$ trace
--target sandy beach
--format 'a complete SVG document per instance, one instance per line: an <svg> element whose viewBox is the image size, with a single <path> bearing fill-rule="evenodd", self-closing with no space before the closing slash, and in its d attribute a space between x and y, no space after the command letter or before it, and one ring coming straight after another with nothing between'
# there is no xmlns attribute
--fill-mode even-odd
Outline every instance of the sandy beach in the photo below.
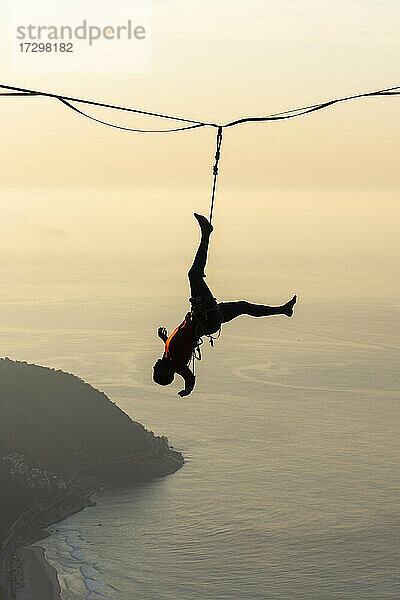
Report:
<svg viewBox="0 0 400 600"><path fill-rule="evenodd" d="M24 579L24 586L17 590L16 595L16 600L61 600L61 592L55 569L46 561L43 548L39 546L32 546L20 549L21 560L23 565Z"/></svg>

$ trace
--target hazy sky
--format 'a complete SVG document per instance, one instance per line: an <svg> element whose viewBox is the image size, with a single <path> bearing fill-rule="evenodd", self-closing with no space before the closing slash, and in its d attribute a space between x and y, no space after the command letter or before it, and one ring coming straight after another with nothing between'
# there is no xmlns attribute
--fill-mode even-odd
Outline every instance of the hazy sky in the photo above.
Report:
<svg viewBox="0 0 400 600"><path fill-rule="evenodd" d="M179 1L152 0L152 66L149 75L17 75L10 72L6 34L0 58L2 82L222 123L241 116L261 115L336 97L400 84L399 59L400 6L396 0L306 0ZM232 261L244 268L266 262L278 274L280 264L308 276L318 263L320 274L346 271L374 268L393 295L398 254L399 190L398 154L400 146L400 97L358 100L284 123L247 124L225 131L215 218L216 232L212 266L226 273ZM215 131L209 128L173 134L133 134L109 129L83 119L51 99L1 99L0 206L28 220L16 223L10 212L3 212L0 247L5 256L26 256L43 247L52 256L77 253L82 259L100 252L114 256L129 256L159 265L189 261L197 234L191 212L208 210ZM133 126L160 126L154 121L95 111L91 114ZM0 16L5 28L7 5L3 4ZM170 235L179 226L179 234Z"/></svg>

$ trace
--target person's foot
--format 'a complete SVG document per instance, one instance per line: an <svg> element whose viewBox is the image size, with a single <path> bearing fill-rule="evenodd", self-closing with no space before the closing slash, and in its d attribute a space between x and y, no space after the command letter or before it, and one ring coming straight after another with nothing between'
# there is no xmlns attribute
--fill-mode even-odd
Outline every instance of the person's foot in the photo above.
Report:
<svg viewBox="0 0 400 600"><path fill-rule="evenodd" d="M197 213L194 213L194 215L199 224L202 231L204 231L209 234L213 231L213 227L206 217Z"/></svg>
<svg viewBox="0 0 400 600"><path fill-rule="evenodd" d="M297 300L297 296L295 294L292 299L286 303L283 307L283 314L284 314L289 317L291 317L293 314L293 307Z"/></svg>

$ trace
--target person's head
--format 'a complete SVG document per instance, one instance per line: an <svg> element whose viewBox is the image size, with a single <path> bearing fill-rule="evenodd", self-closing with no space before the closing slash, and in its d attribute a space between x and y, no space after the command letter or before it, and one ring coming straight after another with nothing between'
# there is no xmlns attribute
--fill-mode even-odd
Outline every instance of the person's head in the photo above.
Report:
<svg viewBox="0 0 400 600"><path fill-rule="evenodd" d="M153 381L160 385L165 386L171 384L174 379L175 373L174 369L170 365L169 363L162 359L158 359L153 368Z"/></svg>

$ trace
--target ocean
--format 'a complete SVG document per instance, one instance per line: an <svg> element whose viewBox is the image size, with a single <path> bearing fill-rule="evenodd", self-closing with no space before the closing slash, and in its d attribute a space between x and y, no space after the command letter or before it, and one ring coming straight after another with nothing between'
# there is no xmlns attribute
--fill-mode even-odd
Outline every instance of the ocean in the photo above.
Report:
<svg viewBox="0 0 400 600"><path fill-rule="evenodd" d="M109 396L133 418L158 434L168 435L170 444L184 454L185 466L175 474L136 485L121 485L103 490L94 497L98 504L51 527L51 536L37 543L45 548L47 559L57 570L64 600L356 600L399 599L399 468L399 306L393 301L378 304L364 297L332 300L300 295L295 317L241 318L225 326L214 348L203 344L203 360L197 364L197 384L193 395L183 399L176 395L179 385L159 389L151 381L151 366L163 349L155 334L157 325L175 326L186 311L184 297L156 310L155 302L141 293L116 287L107 296L98 287L91 294L55 292L39 302L25 287L16 298L2 302L2 341L9 357L52 366L77 374Z"/></svg>

